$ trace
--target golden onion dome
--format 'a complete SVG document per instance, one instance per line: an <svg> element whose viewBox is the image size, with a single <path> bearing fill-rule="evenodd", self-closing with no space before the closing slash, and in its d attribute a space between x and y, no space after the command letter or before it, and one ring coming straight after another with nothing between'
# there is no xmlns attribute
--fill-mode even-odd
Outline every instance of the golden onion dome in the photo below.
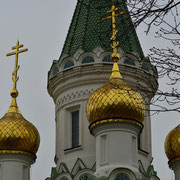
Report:
<svg viewBox="0 0 180 180"><path fill-rule="evenodd" d="M143 123L144 118L145 108L144 101L141 95L130 88L128 84L123 80L120 74L117 62L114 62L113 69L111 76L104 86L96 90L89 98L87 104L87 117L90 123L90 128L91 128L101 123L114 122L123 121L136 123L140 125L142 121Z"/></svg>
<svg viewBox="0 0 180 180"><path fill-rule="evenodd" d="M169 160L169 164L171 165L174 161L179 160L180 160L180 125L179 125L171 131L169 133L166 138L165 143L165 151L167 156Z"/></svg>
<svg viewBox="0 0 180 180"><path fill-rule="evenodd" d="M7 56L16 55L15 62L15 66L14 70L12 74L13 86L13 88L10 94L12 98L11 106L10 107L8 111L0 120L0 154L23 154L31 156L35 161L36 157L36 153L38 149L40 142L40 137L38 131L34 125L29 122L23 117L18 108L17 104L16 99L18 95L17 86L17 82L19 78L17 75L17 71L18 71L20 67L18 64L18 54L24 52L28 51L28 49L19 50L19 48L22 48L23 46L22 44L20 45L18 40L16 46L15 46L11 48L17 50L14 52L8 53Z"/></svg>
<svg viewBox="0 0 180 180"><path fill-rule="evenodd" d="M38 131L35 126L26 120L22 115L19 110L17 105L16 98L18 95L18 91L16 90L12 90L11 93L12 98L12 102L10 107L8 111L0 120L0 154L23 154L31 156L35 161L36 157L36 153L38 149L40 142L40 137Z"/></svg>
<svg viewBox="0 0 180 180"><path fill-rule="evenodd" d="M0 154L10 153L13 154L24 154L29 155L33 157L33 159L36 159L36 153L38 149L40 142L40 137L38 131L35 126L26 120L20 113L14 112L7 112L0 120Z"/></svg>

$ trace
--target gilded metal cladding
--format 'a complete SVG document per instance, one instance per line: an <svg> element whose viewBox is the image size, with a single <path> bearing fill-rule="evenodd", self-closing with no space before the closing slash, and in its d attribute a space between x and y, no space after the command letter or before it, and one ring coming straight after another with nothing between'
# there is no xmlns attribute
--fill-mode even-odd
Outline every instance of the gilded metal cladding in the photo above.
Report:
<svg viewBox="0 0 180 180"><path fill-rule="evenodd" d="M110 78L104 86L96 90L89 98L87 105L87 115L88 119L91 124L98 121L110 119L121 119L132 120L142 122L144 119L144 112L145 107L144 105L144 101L142 97L139 93L134 91L127 85L125 81L120 78Z"/></svg>
<svg viewBox="0 0 180 180"><path fill-rule="evenodd" d="M174 161L175 161L180 158L180 125L179 125L171 131L169 133L166 138L165 143L165 151L167 156L169 160L169 164L171 164L173 160Z"/></svg>
<svg viewBox="0 0 180 180"><path fill-rule="evenodd" d="M31 155L35 160L36 156L37 155L35 155L38 149L40 142L40 137L36 127L26 120L20 113L9 112L7 113L6 113L4 117L0 119L0 153L2 154L6 153L17 154L22 154Z"/></svg>

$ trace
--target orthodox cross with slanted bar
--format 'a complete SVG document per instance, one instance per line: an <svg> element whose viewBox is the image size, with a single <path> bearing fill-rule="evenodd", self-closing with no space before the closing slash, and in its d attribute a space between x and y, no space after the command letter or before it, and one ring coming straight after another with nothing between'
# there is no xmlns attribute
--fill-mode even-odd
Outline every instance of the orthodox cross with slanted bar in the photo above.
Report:
<svg viewBox="0 0 180 180"><path fill-rule="evenodd" d="M112 27L113 33L111 39L112 42L111 47L113 48L113 52L111 56L112 60L117 62L120 58L118 53L117 52L117 47L119 44L120 43L116 40L116 36L118 32L118 30L116 28L116 17L119 16L126 14L124 13L126 12L121 12L117 14L116 15L116 11L120 10L120 8L116 8L114 4L112 5L112 9L106 12L108 13L112 13L112 15L104 18L102 20L104 21L110 19L112 19Z"/></svg>
<svg viewBox="0 0 180 180"><path fill-rule="evenodd" d="M15 65L14 70L12 74L13 86L13 90L11 91L11 95L14 99L15 98L18 96L18 92L16 88L17 84L17 82L19 79L18 75L17 77L17 72L20 67L18 64L18 55L21 53L28 51L28 49L24 49L20 50L18 50L24 46L21 44L19 44L19 41L17 41L16 46L12 47L12 50L16 50L16 51L8 53L7 56L15 55Z"/></svg>

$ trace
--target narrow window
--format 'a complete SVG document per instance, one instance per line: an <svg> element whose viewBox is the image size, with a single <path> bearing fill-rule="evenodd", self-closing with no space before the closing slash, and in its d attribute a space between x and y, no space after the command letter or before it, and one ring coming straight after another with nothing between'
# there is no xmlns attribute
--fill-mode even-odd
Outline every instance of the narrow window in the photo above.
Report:
<svg viewBox="0 0 180 180"><path fill-rule="evenodd" d="M72 116L72 148L79 146L79 111L73 111L75 112L71 112Z"/></svg>
<svg viewBox="0 0 180 180"><path fill-rule="evenodd" d="M102 135L101 138L101 163L106 163L107 161L107 135Z"/></svg>
<svg viewBox="0 0 180 180"><path fill-rule="evenodd" d="M132 136L132 161L135 165L137 163L137 159L135 151L136 152L135 150L137 149L136 141L136 137Z"/></svg>

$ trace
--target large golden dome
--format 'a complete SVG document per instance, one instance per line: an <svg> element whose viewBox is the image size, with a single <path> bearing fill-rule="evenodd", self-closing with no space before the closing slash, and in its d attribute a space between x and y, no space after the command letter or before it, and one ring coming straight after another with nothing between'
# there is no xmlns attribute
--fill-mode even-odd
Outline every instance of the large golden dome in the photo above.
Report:
<svg viewBox="0 0 180 180"><path fill-rule="evenodd" d="M180 125L179 125L171 131L169 133L166 138L165 143L165 151L167 156L169 160L169 164L170 164L175 161L178 160L180 160Z"/></svg>
<svg viewBox="0 0 180 180"><path fill-rule="evenodd" d="M17 154L26 154L32 156L35 160L36 156L36 153L38 149L40 141L40 137L36 127L26 120L20 113L12 112L7 112L4 116L4 117L0 119L0 154L6 153Z"/></svg>
<svg viewBox="0 0 180 180"><path fill-rule="evenodd" d="M144 120L144 111L145 107L144 105L144 101L141 95L130 88L127 84L121 77L118 67L117 63L115 62L113 66L113 71L111 76L104 86L96 90L89 98L87 104L87 116L90 123L90 128L91 128L97 124L102 123L113 122L122 121L131 122L139 124Z"/></svg>

